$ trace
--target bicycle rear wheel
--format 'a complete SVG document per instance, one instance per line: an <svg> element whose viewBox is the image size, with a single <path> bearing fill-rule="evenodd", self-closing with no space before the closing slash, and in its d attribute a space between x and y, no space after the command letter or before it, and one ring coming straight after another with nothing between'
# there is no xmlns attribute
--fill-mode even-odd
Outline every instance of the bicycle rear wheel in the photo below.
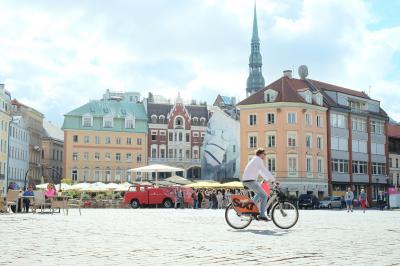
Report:
<svg viewBox="0 0 400 266"><path fill-rule="evenodd" d="M236 211L231 203L226 207L225 214L225 218L228 225L235 229L243 229L250 225L250 222L251 224L253 218L251 214L240 214Z"/></svg>
<svg viewBox="0 0 400 266"><path fill-rule="evenodd" d="M295 205L288 201L284 201L280 202L277 202L272 208L271 213L271 217L273 221L276 226L282 229L288 229L294 226L297 222L299 217L299 213L297 208Z"/></svg>

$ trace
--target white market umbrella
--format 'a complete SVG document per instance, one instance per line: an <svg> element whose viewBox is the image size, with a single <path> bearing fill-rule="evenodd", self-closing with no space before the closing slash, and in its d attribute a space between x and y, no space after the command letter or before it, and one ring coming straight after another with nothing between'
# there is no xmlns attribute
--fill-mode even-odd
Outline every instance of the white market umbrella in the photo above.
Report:
<svg viewBox="0 0 400 266"><path fill-rule="evenodd" d="M174 172L185 171L185 170L181 168L158 164L152 164L154 165L150 165L142 167L131 169L127 171L138 172L143 172L150 173L155 172L156 174L156 187L158 184L158 173L161 172Z"/></svg>
<svg viewBox="0 0 400 266"><path fill-rule="evenodd" d="M193 183L193 182L187 179L180 176L175 176L177 175L173 176L172 176L165 179L165 181L172 182L170 183L175 183L180 185L184 185Z"/></svg>
<svg viewBox="0 0 400 266"><path fill-rule="evenodd" d="M114 190L120 187L120 185L115 183L109 183L105 185L106 188L110 190Z"/></svg>
<svg viewBox="0 0 400 266"><path fill-rule="evenodd" d="M42 184L36 185L36 188L42 189L46 189L48 185L48 183L44 183Z"/></svg>
<svg viewBox="0 0 400 266"><path fill-rule="evenodd" d="M75 184L71 186L67 189L65 190L80 190L86 188L88 188L92 185L89 183L77 183L79 184Z"/></svg>
<svg viewBox="0 0 400 266"><path fill-rule="evenodd" d="M60 191L60 189L64 191L69 189L71 186L71 185L64 183L60 183L62 184L58 184L54 186L59 189Z"/></svg>

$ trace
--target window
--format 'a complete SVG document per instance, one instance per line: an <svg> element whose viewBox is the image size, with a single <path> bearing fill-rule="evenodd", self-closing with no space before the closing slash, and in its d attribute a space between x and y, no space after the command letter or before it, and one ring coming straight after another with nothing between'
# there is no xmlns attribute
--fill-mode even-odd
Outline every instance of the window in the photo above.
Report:
<svg viewBox="0 0 400 266"><path fill-rule="evenodd" d="M83 181L87 181L89 178L89 168L87 167L85 167L83 173Z"/></svg>
<svg viewBox="0 0 400 266"><path fill-rule="evenodd" d="M121 139L122 138L118 137L116 139L116 144L121 144Z"/></svg>
<svg viewBox="0 0 400 266"><path fill-rule="evenodd" d="M297 120L296 117L296 113L290 112L287 114L287 122L290 124L295 124Z"/></svg>
<svg viewBox="0 0 400 266"><path fill-rule="evenodd" d="M312 148L312 136L311 134L307 134L306 137L306 147L308 148Z"/></svg>
<svg viewBox="0 0 400 266"><path fill-rule="evenodd" d="M367 174L367 162L365 161L353 161L352 164L352 173L357 174Z"/></svg>
<svg viewBox="0 0 400 266"><path fill-rule="evenodd" d="M169 149L168 156L168 158L174 158L174 154L173 149Z"/></svg>
<svg viewBox="0 0 400 266"><path fill-rule="evenodd" d="M78 153L77 152L73 152L73 156L72 156L74 161L77 161L78 159Z"/></svg>
<svg viewBox="0 0 400 266"><path fill-rule="evenodd" d="M344 138L336 137L331 137L331 149L335 150L348 151L348 139Z"/></svg>
<svg viewBox="0 0 400 266"><path fill-rule="evenodd" d="M157 123L157 117L154 113L151 117L151 123L153 123L153 124Z"/></svg>
<svg viewBox="0 0 400 266"><path fill-rule="evenodd" d="M88 159L89 161L89 152L84 152L83 160L87 161Z"/></svg>
<svg viewBox="0 0 400 266"><path fill-rule="evenodd" d="M142 159L142 158L141 154L138 154L136 158L137 163L141 163Z"/></svg>
<svg viewBox="0 0 400 266"><path fill-rule="evenodd" d="M96 168L95 171L95 176L94 174L95 181L100 181L101 177L101 170L98 168Z"/></svg>
<svg viewBox="0 0 400 266"><path fill-rule="evenodd" d="M318 174L322 174L323 172L323 160L322 158L318 158L317 161L317 168Z"/></svg>
<svg viewBox="0 0 400 266"><path fill-rule="evenodd" d="M73 135L73 141L74 143L78 143L78 135Z"/></svg>
<svg viewBox="0 0 400 266"><path fill-rule="evenodd" d="M93 125L93 117L91 116L83 116L82 121L83 128L84 127L92 127Z"/></svg>
<svg viewBox="0 0 400 266"><path fill-rule="evenodd" d="M157 139L157 131L152 130L151 133L151 139L152 141L156 141Z"/></svg>
<svg viewBox="0 0 400 266"><path fill-rule="evenodd" d="M135 120L132 118L125 118L125 128L128 129L133 129L135 126Z"/></svg>
<svg viewBox="0 0 400 266"><path fill-rule="evenodd" d="M276 139L275 134L268 134L267 137L267 147L271 148L274 147L275 147L276 143L275 145Z"/></svg>
<svg viewBox="0 0 400 266"><path fill-rule="evenodd" d="M346 128L346 122L347 120L345 116L341 114L332 114L330 115L331 123L330 127Z"/></svg>
<svg viewBox="0 0 400 266"><path fill-rule="evenodd" d="M310 93L306 93L305 95L305 99L307 103L311 103L312 101L312 97Z"/></svg>
<svg viewBox="0 0 400 266"><path fill-rule="evenodd" d="M321 115L317 115L316 118L317 123L317 127L320 127L321 129L322 125L322 116Z"/></svg>
<svg viewBox="0 0 400 266"><path fill-rule="evenodd" d="M151 151L151 158L157 158L157 149L156 148L152 148Z"/></svg>
<svg viewBox="0 0 400 266"><path fill-rule="evenodd" d="M183 136L182 132L179 132L179 141L182 142L183 140ZM198 134L197 135L198 137Z"/></svg>
<svg viewBox="0 0 400 266"><path fill-rule="evenodd" d="M127 137L127 144L130 145L132 144L132 139L129 137Z"/></svg>
<svg viewBox="0 0 400 266"><path fill-rule="evenodd" d="M249 125L251 126L256 125L256 115L252 114L250 115L249 116Z"/></svg>
<svg viewBox="0 0 400 266"><path fill-rule="evenodd" d="M72 180L75 181L79 180L78 179L78 173L77 169L73 169L72 171L72 175L70 176L72 176Z"/></svg>
<svg viewBox="0 0 400 266"><path fill-rule="evenodd" d="M377 121L371 121L371 133L377 134L381 135L384 134L384 123Z"/></svg>
<svg viewBox="0 0 400 266"><path fill-rule="evenodd" d="M266 124L275 124L275 114L273 113L267 113L266 116Z"/></svg>
<svg viewBox="0 0 400 266"><path fill-rule="evenodd" d="M288 141L288 147L296 147L296 142L297 134L295 133L288 133L288 137L287 135Z"/></svg>
<svg viewBox="0 0 400 266"><path fill-rule="evenodd" d="M371 152L372 154L385 155L385 145L383 144L371 143Z"/></svg>
<svg viewBox="0 0 400 266"><path fill-rule="evenodd" d="M318 94L315 96L316 103L319 105L322 105L323 103L323 99L322 95Z"/></svg>
<svg viewBox="0 0 400 266"><path fill-rule="evenodd" d="M173 141L173 133L171 132L169 132L169 141Z"/></svg>
<svg viewBox="0 0 400 266"><path fill-rule="evenodd" d="M107 152L105 154L105 159L106 161L110 161L111 159L111 153Z"/></svg>
<svg viewBox="0 0 400 266"><path fill-rule="evenodd" d="M389 167L392 168L393 166L393 162L392 158L389 158Z"/></svg>
<svg viewBox="0 0 400 266"><path fill-rule="evenodd" d="M295 157L288 157L288 166L289 174L293 174L297 173L297 158Z"/></svg>
<svg viewBox="0 0 400 266"><path fill-rule="evenodd" d="M188 133L186 133L186 142L190 142L190 134Z"/></svg>
<svg viewBox="0 0 400 266"><path fill-rule="evenodd" d="M349 173L348 162L348 160L338 159L332 159L332 172L339 173Z"/></svg>
<svg viewBox="0 0 400 266"><path fill-rule="evenodd" d="M84 142L85 144L89 143L89 136L84 136Z"/></svg>
<svg viewBox="0 0 400 266"><path fill-rule="evenodd" d="M355 131L366 132L366 120L361 118L353 117L352 120L352 130Z"/></svg>
<svg viewBox="0 0 400 266"><path fill-rule="evenodd" d="M104 118L103 116L103 127L106 128L112 128L113 126L113 117L109 116L105 116Z"/></svg>
<svg viewBox="0 0 400 266"><path fill-rule="evenodd" d="M175 128L182 128L184 127L184 123L182 118L181 117L177 117L175 120Z"/></svg>
<svg viewBox="0 0 400 266"><path fill-rule="evenodd" d="M95 142L96 144L100 144L100 137L99 136L95 136Z"/></svg>
<svg viewBox="0 0 400 266"><path fill-rule="evenodd" d="M373 161L372 166L372 174L375 175L385 175L386 173L386 164L384 163L374 163Z"/></svg>
<svg viewBox="0 0 400 266"><path fill-rule="evenodd" d="M100 159L100 153L99 152L95 152L94 159L97 161L101 160Z"/></svg>
<svg viewBox="0 0 400 266"><path fill-rule="evenodd" d="M352 140L352 151L354 152L367 153L367 141L359 140Z"/></svg>
<svg viewBox="0 0 400 266"><path fill-rule="evenodd" d="M323 143L322 136L317 136L317 148L321 150L323 149Z"/></svg>
<svg viewBox="0 0 400 266"><path fill-rule="evenodd" d="M141 145L142 144L142 140L143 139L139 138L137 140L137 145Z"/></svg>
<svg viewBox="0 0 400 266"><path fill-rule="evenodd" d="M111 138L109 137L105 137L105 144L111 144Z"/></svg>
<svg viewBox="0 0 400 266"><path fill-rule="evenodd" d="M306 125L311 126L312 124L312 117L310 113L306 113L305 115L305 119Z"/></svg>
<svg viewBox="0 0 400 266"><path fill-rule="evenodd" d="M249 148L256 148L257 146L257 136L249 136Z"/></svg>
<svg viewBox="0 0 400 266"><path fill-rule="evenodd" d="M311 157L307 157L306 160L306 168L307 174L312 174L313 170L312 172L312 159Z"/></svg>
<svg viewBox="0 0 400 266"><path fill-rule="evenodd" d="M121 161L121 153L116 153L116 161L119 162Z"/></svg>
<svg viewBox="0 0 400 266"><path fill-rule="evenodd" d="M166 152L164 148L160 148L160 158L166 158ZM188 156L187 158L189 158Z"/></svg>
<svg viewBox="0 0 400 266"><path fill-rule="evenodd" d="M273 173L275 173L276 169L276 159L271 157L272 158L267 158L267 166L269 171Z"/></svg>

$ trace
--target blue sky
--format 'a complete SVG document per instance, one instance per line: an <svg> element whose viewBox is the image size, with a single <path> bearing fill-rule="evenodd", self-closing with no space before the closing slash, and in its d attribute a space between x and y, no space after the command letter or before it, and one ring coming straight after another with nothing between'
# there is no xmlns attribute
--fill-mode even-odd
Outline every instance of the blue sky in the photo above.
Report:
<svg viewBox="0 0 400 266"><path fill-rule="evenodd" d="M62 0L14 1L2 0L0 4L0 82L5 83L12 96L44 113L47 119L61 125L64 114L91 99L99 98L107 88L120 91L140 91L144 97L150 91L173 98L180 92L184 98L212 102L219 93L244 99L245 94L254 0L164 0L66 1ZM283 69L295 69L302 64L307 64L310 78L332 83L357 90L371 91L371 97L381 101L383 107L393 118L400 120L400 20L396 13L400 8L400 1L306 0L266 0L257 2L264 76L267 84L279 78Z"/></svg>

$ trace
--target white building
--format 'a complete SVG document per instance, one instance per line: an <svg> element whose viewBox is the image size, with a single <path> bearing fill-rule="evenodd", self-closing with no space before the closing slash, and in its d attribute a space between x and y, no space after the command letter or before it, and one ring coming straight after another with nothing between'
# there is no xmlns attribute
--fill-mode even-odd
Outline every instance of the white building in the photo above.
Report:
<svg viewBox="0 0 400 266"><path fill-rule="evenodd" d="M10 102L11 104L11 96L9 92L5 88L4 84L0 84L0 192L5 192L7 185L7 179L6 181L7 173L8 147L8 141L9 123L11 119L10 113L11 107Z"/></svg>
<svg viewBox="0 0 400 266"><path fill-rule="evenodd" d="M29 133L24 122L23 118L20 116L14 116L10 122L9 139L9 151L8 174L8 183L13 182L17 183L22 189L24 187L24 183L25 175L29 168Z"/></svg>

